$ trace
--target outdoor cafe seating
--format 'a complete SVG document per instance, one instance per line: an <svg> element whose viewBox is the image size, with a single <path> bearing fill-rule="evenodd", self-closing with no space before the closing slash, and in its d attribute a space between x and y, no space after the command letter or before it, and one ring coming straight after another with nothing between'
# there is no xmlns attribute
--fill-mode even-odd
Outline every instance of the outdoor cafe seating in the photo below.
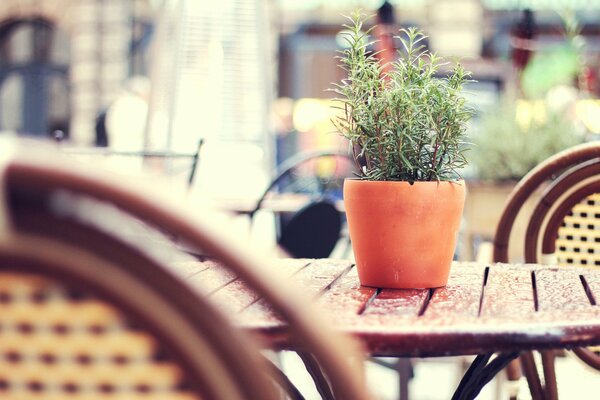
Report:
<svg viewBox="0 0 600 400"><path fill-rule="evenodd" d="M265 262L188 209L185 213L179 202L164 200L164 194L149 191L130 182L119 182L107 176L51 156L48 147L36 152L29 148L26 157L18 146L13 152L4 147L2 173L2 230L0 252L2 270L0 328L1 343L0 392L3 398L46 398L275 399L280 397L277 387L290 388L289 381L257 351L257 343L232 326L229 320L210 299L210 292L193 289L184 272L166 265L146 241L130 241L121 234L128 219L177 237L228 265L229 273L239 277L269 302L297 331L295 335L298 344L315 357L339 398L352 399L367 398L360 367L358 347L353 341L330 330L318 312L300 300L302 296L294 288L276 285L276 273L266 269Z"/></svg>
<svg viewBox="0 0 600 400"><path fill-rule="evenodd" d="M519 185L497 237L495 258L505 264L455 263L446 288L397 290L360 287L352 261L323 259L271 259L255 254L211 224L211 215L184 207L181 200L128 181L119 181L101 172L62 159L45 147L40 153L29 147L26 155L18 147L4 153L2 175L2 209L0 312L0 391L4 398L66 398L112 398L119 395L128 398L192 399L196 398L235 399L304 398L282 371L266 356L265 349L298 351L323 398L368 399L361 362L367 355L415 357L479 354L456 389L454 399L474 399L485 384L519 355L527 364L529 350L567 349L600 344L600 317L595 302L600 293L600 272L589 268L506 264L504 239L509 231L511 208L530 192L530 184ZM524 181L537 183L552 178L535 212L551 214L550 225L540 231L537 217L530 224L545 237L543 253L556 256L550 240L563 234L582 207L587 210L594 187L600 146L591 143L560 154L532 172ZM199 257L182 262L172 246L160 253L154 244L172 238L180 240ZM534 399L557 398L548 375L543 389L525 364ZM124 233L126 225L138 227L135 235ZM577 350L589 360L594 356L589 350ZM557 242L560 254L568 245ZM559 203L552 197L561 192ZM557 223L566 217L566 226Z"/></svg>
<svg viewBox="0 0 600 400"><path fill-rule="evenodd" d="M504 263L509 261L509 241L515 222L527 199L537 193L537 199L532 214L527 216L529 222L522 243L522 251L525 263L540 263L560 266L565 269L576 267L597 267L600 263L597 250L600 239L595 231L600 213L600 202L597 194L600 187L599 175L600 171L600 146L595 142L568 149L544 161L521 180L508 199L496 231L494 242L493 261ZM544 351L541 353L544 379L540 380L532 353L526 353L521 356L521 363L534 398L558 398L558 393L554 363L555 351ZM600 358L596 352L583 348L575 348L574 353L590 367L600 371ZM596 305L596 298L590 289L584 275L580 275L581 284L584 289L590 304ZM509 369L509 379L517 379L520 373L519 367Z"/></svg>
<svg viewBox="0 0 600 400"><path fill-rule="evenodd" d="M178 0L0 0L0 400L583 400L600 398L600 1L511 0L195 1Z"/></svg>

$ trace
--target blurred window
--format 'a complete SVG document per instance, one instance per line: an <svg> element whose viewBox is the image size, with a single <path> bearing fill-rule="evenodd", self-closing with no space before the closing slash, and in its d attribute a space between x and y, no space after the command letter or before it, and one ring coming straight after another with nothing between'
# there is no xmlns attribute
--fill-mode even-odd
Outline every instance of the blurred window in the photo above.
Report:
<svg viewBox="0 0 600 400"><path fill-rule="evenodd" d="M19 19L9 19L0 22L0 130L9 130L21 133L41 136L50 134L55 130L61 130L66 133L69 117L68 69L69 51L68 35L60 30L50 21L41 17Z"/></svg>
<svg viewBox="0 0 600 400"><path fill-rule="evenodd" d="M2 129L12 131L18 132L22 130L22 122L23 118L22 113L22 109L24 86L23 77L17 74L13 74L5 78L0 89L0 120L2 123Z"/></svg>

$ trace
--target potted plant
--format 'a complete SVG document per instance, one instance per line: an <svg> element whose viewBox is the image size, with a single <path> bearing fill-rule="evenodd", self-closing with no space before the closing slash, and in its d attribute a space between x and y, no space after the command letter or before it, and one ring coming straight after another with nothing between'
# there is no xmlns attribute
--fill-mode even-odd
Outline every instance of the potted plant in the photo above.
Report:
<svg viewBox="0 0 600 400"><path fill-rule="evenodd" d="M455 247L465 199L465 186L458 172L466 163L464 152L468 146L465 142L466 125L472 113L461 92L470 75L457 62L447 76L438 76L443 61L428 51L422 43L426 36L415 28L400 31L403 48L398 60L384 72L374 53L369 52L368 33L362 31L365 18L359 13L354 13L344 35L347 45L340 58L348 76L332 89L339 95L340 116L333 120L338 132L349 140L360 173L356 179L345 180L344 200L351 239L360 281L362 285L389 288L430 288L444 286L447 282Z"/></svg>

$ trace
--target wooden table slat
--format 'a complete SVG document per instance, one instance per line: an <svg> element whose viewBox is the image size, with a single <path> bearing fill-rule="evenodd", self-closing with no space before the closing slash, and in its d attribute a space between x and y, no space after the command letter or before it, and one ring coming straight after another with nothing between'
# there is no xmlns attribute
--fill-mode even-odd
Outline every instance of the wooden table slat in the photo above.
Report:
<svg viewBox="0 0 600 400"><path fill-rule="evenodd" d="M455 263L452 268L448 285L434 290L382 290L360 286L356 270L349 261L328 260L280 260L279 265L290 278L290 285L299 285L307 296L316 300L316 305L329 315L328 319L335 328L358 337L372 354L404 356L427 356L564 347L600 344L600 306L592 305L590 299L600 300L600 270L577 268L560 269L536 265L489 265L485 286L486 266L472 263ZM262 337L266 346L277 348L293 348L294 344L285 325L272 310L239 280L214 263L198 263L198 272L191 274L192 268L188 266L180 269L189 281L201 288L203 293L210 293L239 326ZM579 275L584 277L589 289L587 294ZM532 270L535 277L536 291L534 296L532 280ZM538 311L533 308L537 297Z"/></svg>
<svg viewBox="0 0 600 400"><path fill-rule="evenodd" d="M318 304L326 309L331 314L334 319L340 323L347 323L355 318L365 310L367 302L378 292L376 288L361 286L359 282L356 267L353 267L350 271L339 279L331 289L326 291L318 300Z"/></svg>
<svg viewBox="0 0 600 400"><path fill-rule="evenodd" d="M323 259L321 260L312 260L307 268L302 269L292 276L291 282L303 288L302 289L308 296L315 297L321 294L337 279L348 272L352 268L353 263L347 260L333 260Z"/></svg>
<svg viewBox="0 0 600 400"><path fill-rule="evenodd" d="M494 268L490 268L484 290L480 316L490 318L510 318L531 316L535 311L534 291L532 281L532 274L531 269L522 267L498 266Z"/></svg>
<svg viewBox="0 0 600 400"><path fill-rule="evenodd" d="M213 299L231 314L239 313L258 301L259 298L256 293L248 288L242 280L235 279L225 285L212 295ZM284 259L278 262L278 266L283 271L284 275L292 276L310 264L311 260L303 259Z"/></svg>
<svg viewBox="0 0 600 400"><path fill-rule="evenodd" d="M214 294L212 297L230 316L241 312L256 302L259 298L255 292L249 289L243 281L237 279L225 286Z"/></svg>
<svg viewBox="0 0 600 400"><path fill-rule="evenodd" d="M387 318L410 317L417 317L418 314L429 295L429 290L425 289L383 289L370 303L363 314L362 323L369 324L374 324L372 316L377 316L378 321L382 317Z"/></svg>
<svg viewBox="0 0 600 400"><path fill-rule="evenodd" d="M196 261L186 261L182 262L177 262L170 265L171 269L177 273L185 278L189 278L194 275L199 273L209 268L209 265Z"/></svg>
<svg viewBox="0 0 600 400"><path fill-rule="evenodd" d="M588 269L582 273L589 288L593 299L598 308L600 305L600 269Z"/></svg>
<svg viewBox="0 0 600 400"><path fill-rule="evenodd" d="M551 270L536 270L535 274L538 302L538 310L540 313L561 314L572 311L587 310L591 307L590 303L578 274L566 268L557 269Z"/></svg>
<svg viewBox="0 0 600 400"><path fill-rule="evenodd" d="M447 286L435 290L427 308L421 318L422 322L427 323L444 323L451 322L446 320L451 316L455 321L459 318L470 320L477 317L479 310L480 299L484 276L485 268L481 266L469 264L454 264L451 270Z"/></svg>
<svg viewBox="0 0 600 400"><path fill-rule="evenodd" d="M211 294L235 280L236 278L235 274L228 270L224 270L217 262L211 261L202 262L202 270L192 275L186 280L205 294Z"/></svg>
<svg viewBox="0 0 600 400"><path fill-rule="evenodd" d="M290 284L294 284L300 286L308 297L316 298L324 292L338 279L347 273L351 268L353 264L349 261L345 260L310 260L308 266L300 269L290 277ZM271 326L282 324L277 316L264 301L260 300L245 309L239 314L240 319L244 324L253 325Z"/></svg>
<svg viewBox="0 0 600 400"><path fill-rule="evenodd" d="M277 267L287 276L293 276L301 270L307 267L309 264L315 260L309 259L277 259Z"/></svg>

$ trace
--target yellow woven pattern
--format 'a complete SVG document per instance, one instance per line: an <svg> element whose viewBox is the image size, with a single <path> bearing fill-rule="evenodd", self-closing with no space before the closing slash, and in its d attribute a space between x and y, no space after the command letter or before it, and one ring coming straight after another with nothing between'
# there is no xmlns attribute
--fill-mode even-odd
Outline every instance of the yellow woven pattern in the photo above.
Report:
<svg viewBox="0 0 600 400"><path fill-rule="evenodd" d="M121 313L112 306L97 299L71 291L55 282L33 275L9 273L0 273L0 399L128 399L133 400L142 399L187 400L198 399L184 385L184 374L180 368L161 354L158 344L153 337L138 329L131 327Z"/></svg>
<svg viewBox="0 0 600 400"><path fill-rule="evenodd" d="M600 267L600 194L594 194L585 199L574 207L566 217L562 225L558 231L558 237L556 243L556 252L558 259L559 265L568 266L577 266Z"/></svg>

